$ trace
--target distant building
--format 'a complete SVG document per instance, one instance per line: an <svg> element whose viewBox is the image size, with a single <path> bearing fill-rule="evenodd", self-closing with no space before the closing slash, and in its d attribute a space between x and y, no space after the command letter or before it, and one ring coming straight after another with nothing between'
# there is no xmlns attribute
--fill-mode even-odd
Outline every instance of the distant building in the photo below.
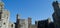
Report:
<svg viewBox="0 0 60 28"><path fill-rule="evenodd" d="M15 24L15 28L31 28L31 18L26 19L22 19L18 18L20 17L17 13L17 19Z"/></svg>
<svg viewBox="0 0 60 28"><path fill-rule="evenodd" d="M36 20L35 25L37 25L37 28L54 28L54 23L50 21L49 20L49 19L45 20L37 21Z"/></svg>
<svg viewBox="0 0 60 28"><path fill-rule="evenodd" d="M48 20L43 20L41 21L36 21L37 23L37 28L44 28L48 27Z"/></svg>

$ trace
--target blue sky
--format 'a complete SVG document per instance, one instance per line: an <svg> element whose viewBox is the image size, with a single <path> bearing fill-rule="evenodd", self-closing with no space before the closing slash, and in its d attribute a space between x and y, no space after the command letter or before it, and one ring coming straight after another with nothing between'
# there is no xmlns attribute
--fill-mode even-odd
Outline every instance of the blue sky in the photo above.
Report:
<svg viewBox="0 0 60 28"><path fill-rule="evenodd" d="M44 20L48 18L49 16L52 20L52 16L54 9L53 11L52 2L55 0L3 0L3 1L5 4L5 9L9 10L10 12L10 21L11 21L15 22L16 20L16 14L19 13L20 14L20 18L27 19L29 17L33 18L32 19L32 24L36 23L35 22L35 20Z"/></svg>

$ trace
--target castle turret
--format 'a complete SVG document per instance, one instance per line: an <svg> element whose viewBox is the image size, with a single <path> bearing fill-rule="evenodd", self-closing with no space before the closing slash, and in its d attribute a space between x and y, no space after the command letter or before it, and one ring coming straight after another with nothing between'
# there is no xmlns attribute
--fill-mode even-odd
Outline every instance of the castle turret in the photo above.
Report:
<svg viewBox="0 0 60 28"><path fill-rule="evenodd" d="M55 28L60 28L60 9L58 1L54 1L52 4L54 9L54 12L52 16L53 16L53 19Z"/></svg>
<svg viewBox="0 0 60 28"><path fill-rule="evenodd" d="M20 28L20 18L19 14L15 15L17 16L16 19L16 28Z"/></svg>

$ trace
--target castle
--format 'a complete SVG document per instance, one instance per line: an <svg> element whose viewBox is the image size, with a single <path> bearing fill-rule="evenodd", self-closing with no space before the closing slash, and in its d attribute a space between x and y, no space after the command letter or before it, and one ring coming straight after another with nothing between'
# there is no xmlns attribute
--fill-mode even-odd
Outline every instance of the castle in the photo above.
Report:
<svg viewBox="0 0 60 28"><path fill-rule="evenodd" d="M52 5L54 9L54 13L52 14L53 18L53 21L55 22L50 22L50 21L49 17L47 20L38 21L35 21L35 25L32 25L31 22L32 22L31 19L33 18L28 17L28 19L21 19L19 14L16 15L16 22L14 23L9 20L10 18L10 12L8 10L4 9L4 4L1 0L0 3L0 28L60 28L60 3L59 5L58 1L54 1L52 4Z"/></svg>

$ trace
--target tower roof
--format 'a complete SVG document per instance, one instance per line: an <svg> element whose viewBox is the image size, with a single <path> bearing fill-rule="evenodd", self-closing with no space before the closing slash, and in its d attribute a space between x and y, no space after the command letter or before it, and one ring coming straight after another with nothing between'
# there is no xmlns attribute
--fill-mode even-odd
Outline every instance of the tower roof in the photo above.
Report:
<svg viewBox="0 0 60 28"><path fill-rule="evenodd" d="M17 19L20 19L20 15L18 13L17 15Z"/></svg>

